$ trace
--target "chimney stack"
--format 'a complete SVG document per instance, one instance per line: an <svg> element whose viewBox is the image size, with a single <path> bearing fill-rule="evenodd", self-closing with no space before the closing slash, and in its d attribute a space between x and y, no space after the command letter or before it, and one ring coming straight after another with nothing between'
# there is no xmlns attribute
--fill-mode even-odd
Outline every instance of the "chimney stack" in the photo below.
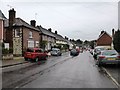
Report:
<svg viewBox="0 0 120 90"><path fill-rule="evenodd" d="M6 29L6 36L10 36L8 37L6 37L6 42L10 43L9 44L9 47L12 48L13 48L13 27L12 27L15 22L16 14L16 10L15 12L14 8L13 8L9 10L9 27L7 31Z"/></svg>
<svg viewBox="0 0 120 90"><path fill-rule="evenodd" d="M57 31L55 31L55 34L57 34Z"/></svg>
<svg viewBox="0 0 120 90"><path fill-rule="evenodd" d="M30 23L33 27L36 27L36 21L35 20L31 20Z"/></svg>
<svg viewBox="0 0 120 90"><path fill-rule="evenodd" d="M15 12L14 8L13 8L9 10L9 26L13 26L14 22L15 23L16 11Z"/></svg>
<svg viewBox="0 0 120 90"><path fill-rule="evenodd" d="M51 28L47 29L51 32L52 32L52 29Z"/></svg>

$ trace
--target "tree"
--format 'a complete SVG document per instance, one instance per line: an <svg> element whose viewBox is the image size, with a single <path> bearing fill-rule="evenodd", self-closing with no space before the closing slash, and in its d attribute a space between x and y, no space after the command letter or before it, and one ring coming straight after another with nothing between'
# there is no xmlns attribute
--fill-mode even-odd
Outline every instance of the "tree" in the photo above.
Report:
<svg viewBox="0 0 120 90"><path fill-rule="evenodd" d="M43 40L40 44L40 47L45 50L46 44L47 46L47 41Z"/></svg>
<svg viewBox="0 0 120 90"><path fill-rule="evenodd" d="M90 41L90 45L91 49L94 49L95 44L95 40L91 40L93 41Z"/></svg>
<svg viewBox="0 0 120 90"><path fill-rule="evenodd" d="M114 37L113 38L113 42L114 48L120 55L120 30L118 29L115 33Z"/></svg>
<svg viewBox="0 0 120 90"><path fill-rule="evenodd" d="M85 46L87 43L87 46L90 42L86 40L84 42Z"/></svg>
<svg viewBox="0 0 120 90"><path fill-rule="evenodd" d="M77 39L76 42L76 44L82 44L84 42L79 39Z"/></svg>

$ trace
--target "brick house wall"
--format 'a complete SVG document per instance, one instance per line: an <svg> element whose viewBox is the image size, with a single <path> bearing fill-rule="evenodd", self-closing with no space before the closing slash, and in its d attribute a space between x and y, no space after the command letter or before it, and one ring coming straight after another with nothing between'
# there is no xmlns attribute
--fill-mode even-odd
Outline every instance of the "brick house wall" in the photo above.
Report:
<svg viewBox="0 0 120 90"><path fill-rule="evenodd" d="M111 37L106 33L104 33L97 41L97 43L96 41L97 46L111 46L112 41L112 37Z"/></svg>
<svg viewBox="0 0 120 90"><path fill-rule="evenodd" d="M3 21L4 20L0 19L0 42L3 42L3 28L4 30L3 25Z"/></svg>
<svg viewBox="0 0 120 90"><path fill-rule="evenodd" d="M34 47L36 47L36 41L40 42L38 41L40 41L40 37L39 32L36 31L25 27L23 27L23 49L26 48L28 48L28 41L34 41ZM32 32L32 38L29 38L29 33Z"/></svg>
<svg viewBox="0 0 120 90"><path fill-rule="evenodd" d="M42 41L47 41L47 46L46 44L45 50L50 50L53 45L54 47L55 43L55 38L52 37L47 35L42 35Z"/></svg>

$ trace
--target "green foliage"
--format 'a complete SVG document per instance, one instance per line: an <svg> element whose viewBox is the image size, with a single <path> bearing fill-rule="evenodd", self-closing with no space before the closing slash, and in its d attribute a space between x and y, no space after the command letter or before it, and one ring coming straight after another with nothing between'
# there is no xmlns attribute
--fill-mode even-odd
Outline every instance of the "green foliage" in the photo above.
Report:
<svg viewBox="0 0 120 90"><path fill-rule="evenodd" d="M40 46L42 49L46 49L45 48L47 44L47 41L43 40L44 41L40 42Z"/></svg>
<svg viewBox="0 0 120 90"><path fill-rule="evenodd" d="M2 48L6 47L5 46L3 42L2 44Z"/></svg>
<svg viewBox="0 0 120 90"><path fill-rule="evenodd" d="M90 42L90 46L93 50L95 45L95 40L91 41Z"/></svg>
<svg viewBox="0 0 120 90"><path fill-rule="evenodd" d="M4 55L8 54L12 54L13 52L13 48L8 49L6 48L2 48L2 54L6 54Z"/></svg>
<svg viewBox="0 0 120 90"><path fill-rule="evenodd" d="M13 52L13 48L10 48L9 51L10 54L14 53Z"/></svg>
<svg viewBox="0 0 120 90"><path fill-rule="evenodd" d="M113 42L114 48L119 54L120 52L120 30L118 29L115 33L114 37L113 38Z"/></svg>
<svg viewBox="0 0 120 90"><path fill-rule="evenodd" d="M77 39L76 42L76 44L82 44L84 42L79 39Z"/></svg>
<svg viewBox="0 0 120 90"><path fill-rule="evenodd" d="M66 50L70 47L66 44L64 45L63 46L63 50Z"/></svg>
<svg viewBox="0 0 120 90"><path fill-rule="evenodd" d="M8 49L2 48L2 54L9 54L9 50Z"/></svg>

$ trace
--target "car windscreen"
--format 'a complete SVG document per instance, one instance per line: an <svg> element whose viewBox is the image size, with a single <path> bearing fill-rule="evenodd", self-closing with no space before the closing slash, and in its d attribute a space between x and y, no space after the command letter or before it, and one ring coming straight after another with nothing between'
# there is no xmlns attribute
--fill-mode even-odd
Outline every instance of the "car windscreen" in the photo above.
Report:
<svg viewBox="0 0 120 90"><path fill-rule="evenodd" d="M117 52L113 50L114 51L105 51L101 54L103 55L110 56L119 54Z"/></svg>
<svg viewBox="0 0 120 90"><path fill-rule="evenodd" d="M30 52L34 52L34 50L29 48L25 51Z"/></svg>

